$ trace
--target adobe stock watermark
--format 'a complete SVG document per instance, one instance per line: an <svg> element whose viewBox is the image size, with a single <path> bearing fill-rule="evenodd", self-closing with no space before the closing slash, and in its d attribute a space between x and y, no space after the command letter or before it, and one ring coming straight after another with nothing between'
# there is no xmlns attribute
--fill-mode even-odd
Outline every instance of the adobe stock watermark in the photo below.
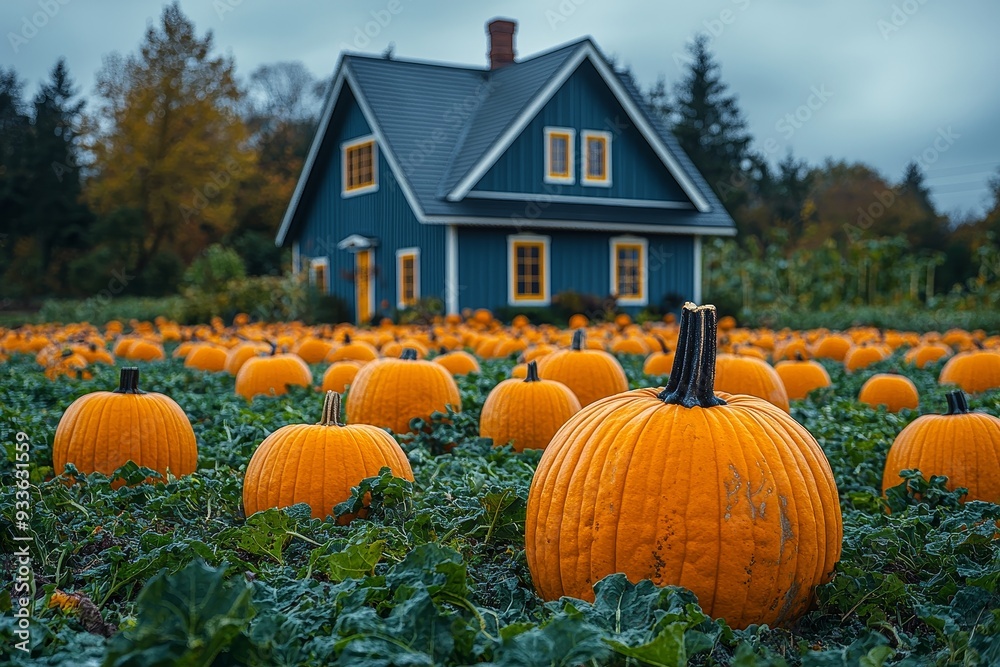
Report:
<svg viewBox="0 0 1000 667"><path fill-rule="evenodd" d="M845 224L844 229L848 237L856 239L865 231L871 228L877 220L884 216L896 202L900 192L900 185L895 187L873 192L874 200L868 205L857 208L858 217L855 225ZM936 137L927 148L910 158L922 171L926 172L928 167L936 163L942 154L948 151L961 136L949 126L945 128L938 127Z"/></svg>
<svg viewBox="0 0 1000 667"><path fill-rule="evenodd" d="M16 626L13 631L15 638L14 649L30 654L34 579L33 563L30 551L33 537L30 526L31 518L30 473L31 449L30 436L24 432L17 432L15 436L15 478L16 482L15 503L13 510L14 541L17 545L12 554L15 568L10 599Z"/></svg>
<svg viewBox="0 0 1000 667"><path fill-rule="evenodd" d="M488 78L479 83L473 92L466 96L460 101L455 101L441 117L441 122L423 139L419 141L414 149L405 155L400 156L400 164L407 170L421 166L426 159L431 156L448 137L443 127L460 127L466 122L471 114L477 109L482 98L490 93L495 85L492 79Z"/></svg>
<svg viewBox="0 0 1000 667"><path fill-rule="evenodd" d="M214 199L220 195L223 190L231 184L240 173L242 168L239 162L233 157L229 157L224 164L224 168L218 171L213 171L210 175L210 179L199 188L194 190L190 205L182 203L180 208L185 223L189 222L207 208Z"/></svg>
<svg viewBox="0 0 1000 667"><path fill-rule="evenodd" d="M341 42L339 51L357 51L366 49L374 38L375 39L381 34L404 9L402 0L389 0L384 8L368 12L372 18L361 25L355 26L351 43Z"/></svg>
<svg viewBox="0 0 1000 667"><path fill-rule="evenodd" d="M243 4L243 0L213 0L212 5L220 21L224 21L226 15L234 11L238 7Z"/></svg>
<svg viewBox="0 0 1000 667"><path fill-rule="evenodd" d="M558 25L567 21L577 10L582 5L588 0L561 0L554 8L551 7L545 10L544 14L545 18L549 25L550 29L555 30Z"/></svg>
<svg viewBox="0 0 1000 667"><path fill-rule="evenodd" d="M728 7L719 11L717 15L703 21L704 29L703 33L713 39L720 37L728 28L736 23L740 15L750 8L752 0L730 0L730 4L735 8ZM686 67L694 63L694 59L686 52L675 51L672 56L675 66L678 70L682 70Z"/></svg>
<svg viewBox="0 0 1000 667"><path fill-rule="evenodd" d="M883 39L888 41L893 34L901 30L920 9L929 1L927 0L904 0L901 3L892 5L892 10L888 19L882 18L877 21L876 25Z"/></svg>
<svg viewBox="0 0 1000 667"><path fill-rule="evenodd" d="M21 18L20 30L16 33L10 30L6 35L15 55L32 39L60 12L62 7L68 4L72 0L38 0L37 5L40 9L29 16L25 15Z"/></svg>

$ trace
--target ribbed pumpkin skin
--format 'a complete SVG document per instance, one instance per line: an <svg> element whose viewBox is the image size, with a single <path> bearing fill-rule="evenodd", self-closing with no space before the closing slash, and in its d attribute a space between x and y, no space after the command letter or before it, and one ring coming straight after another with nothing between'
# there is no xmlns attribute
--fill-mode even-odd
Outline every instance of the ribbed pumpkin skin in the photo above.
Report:
<svg viewBox="0 0 1000 667"><path fill-rule="evenodd" d="M939 379L939 384L955 384L967 393L980 393L1000 386L1000 353L989 351L972 351L957 354L948 360L940 372Z"/></svg>
<svg viewBox="0 0 1000 667"><path fill-rule="evenodd" d="M412 419L418 417L428 420L433 412L445 412L449 404L457 411L461 409L461 397L456 383L446 368L431 361L385 358L366 364L357 374L349 392L346 406L347 416L351 423L372 425L390 429L395 433L409 432L409 424Z"/></svg>
<svg viewBox="0 0 1000 667"><path fill-rule="evenodd" d="M552 437L567 420L581 409L579 400L565 384L550 380L534 380L509 379L501 382L490 392L483 406L480 421L480 436L492 439L496 447L511 442L515 451L520 452L526 449L545 449Z"/></svg>
<svg viewBox="0 0 1000 667"><path fill-rule="evenodd" d="M774 368L785 387L789 400L799 400L804 398L813 390L831 385L831 380L825 368L817 362L811 360L793 361L787 360L778 362Z"/></svg>
<svg viewBox="0 0 1000 667"><path fill-rule="evenodd" d="M583 409L557 432L541 458L529 491L526 524L526 555L537 591L547 601L566 595L593 601L592 584L610 573L623 572L634 582L646 577L661 585L679 585L693 590L707 614L725 619L732 627L790 622L808 609L814 587L828 578L841 553L842 527L838 495L829 464L813 436L778 408L758 398L716 393L729 404L707 408L667 405L657 398L657 389L639 389L607 398Z"/></svg>
<svg viewBox="0 0 1000 667"><path fill-rule="evenodd" d="M619 362L610 354L602 350L588 349L564 349L545 356L538 360L540 374L542 378L561 382L570 388L580 401L582 407L602 398L628 390L628 380ZM585 346L587 341L581 341Z"/></svg>
<svg viewBox="0 0 1000 667"><path fill-rule="evenodd" d="M786 412L790 411L789 398L783 382L773 367L766 362L755 357L745 355L719 354L717 358L715 384L716 390L737 394L745 394L763 399L777 406Z"/></svg>
<svg viewBox="0 0 1000 667"><path fill-rule="evenodd" d="M953 490L959 487L968 488L966 501L979 500L1000 504L1000 419L983 413L971 412L963 414L941 415L923 415L906 426L895 439L888 453L882 484L883 491L901 483L900 470L919 469L925 478L935 475L948 476L947 488Z"/></svg>
<svg viewBox="0 0 1000 667"><path fill-rule="evenodd" d="M177 477L195 472L197 464L197 446L194 432L186 415L176 402L160 393L123 394L107 391L99 391L79 397L66 409L58 424L53 442L53 464L56 473L61 473L68 462L84 473L100 472L108 476L130 460L141 466L156 470L165 478L168 471Z"/></svg>
<svg viewBox="0 0 1000 667"><path fill-rule="evenodd" d="M237 373L235 387L236 393L249 400L260 394L279 396L287 393L287 385L311 386L312 376L310 369L299 356L291 354L277 354L272 356L255 357L246 361Z"/></svg>
<svg viewBox="0 0 1000 667"><path fill-rule="evenodd" d="M903 375L888 373L875 374L865 382L859 393L859 402L875 407L883 404L889 412L898 412L904 408L915 409L919 408L919 392L913 382Z"/></svg>
<svg viewBox="0 0 1000 667"><path fill-rule="evenodd" d="M314 518L323 518L331 514L335 505L348 499L352 488L368 477L377 476L381 467L389 467L394 475L413 481L413 474L405 454L392 437L379 428L366 425L302 425L283 426L266 438L254 453L248 465L244 480L243 499L246 517L263 509L286 507L299 503L309 503Z"/></svg>

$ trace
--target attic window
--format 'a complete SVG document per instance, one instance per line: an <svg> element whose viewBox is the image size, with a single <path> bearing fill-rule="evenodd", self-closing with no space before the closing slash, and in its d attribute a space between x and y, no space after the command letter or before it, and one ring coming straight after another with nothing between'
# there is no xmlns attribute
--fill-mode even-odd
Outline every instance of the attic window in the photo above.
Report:
<svg viewBox="0 0 1000 667"><path fill-rule="evenodd" d="M372 135L353 140L342 144L343 167L342 192L343 196L352 196L377 190L377 151L375 141Z"/></svg>
<svg viewBox="0 0 1000 667"><path fill-rule="evenodd" d="M545 183L552 183L573 184L575 166L574 161L574 140L575 130L567 128L547 127L544 129L545 141Z"/></svg>
<svg viewBox="0 0 1000 667"><path fill-rule="evenodd" d="M611 163L610 159L611 143L611 136L609 132L586 130L582 132L582 146L583 160L581 181L584 185L605 186L611 186Z"/></svg>

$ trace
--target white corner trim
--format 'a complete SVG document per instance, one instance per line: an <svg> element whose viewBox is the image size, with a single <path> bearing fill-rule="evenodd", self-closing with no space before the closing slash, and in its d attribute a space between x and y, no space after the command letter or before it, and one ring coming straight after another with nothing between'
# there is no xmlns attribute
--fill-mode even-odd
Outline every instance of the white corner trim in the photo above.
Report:
<svg viewBox="0 0 1000 667"><path fill-rule="evenodd" d="M295 240L292 245L292 267L293 275L298 276L301 270L301 259L300 244L298 240Z"/></svg>
<svg viewBox="0 0 1000 667"><path fill-rule="evenodd" d="M648 306L649 291L648 286L648 240L643 237L628 235L609 238L610 256L610 294L616 294L618 289L617 278L617 250L620 245L636 245L640 246L639 261L640 267L639 276L641 297L637 298L631 297L617 297L617 303L624 306Z"/></svg>
<svg viewBox="0 0 1000 667"><path fill-rule="evenodd" d="M447 314L452 315L459 313L459 270L458 257L459 249L457 225L449 224L446 228L445 267L445 299Z"/></svg>
<svg viewBox="0 0 1000 667"><path fill-rule="evenodd" d="M702 235L695 235L693 239L693 278L694 282L693 287L692 301L696 304L702 304L703 259L702 246Z"/></svg>
<svg viewBox="0 0 1000 667"><path fill-rule="evenodd" d="M581 134L581 174L580 181L583 186L612 187L612 132L595 130L583 130ZM589 160L589 153L587 144L590 139L605 140L605 178L593 178L588 176Z"/></svg>
<svg viewBox="0 0 1000 667"><path fill-rule="evenodd" d="M314 257L309 260L309 283L317 287L316 275L317 269L322 268L324 271L324 280L325 284L321 287L324 294L329 294L330 287L329 264L328 257Z"/></svg>
<svg viewBox="0 0 1000 667"><path fill-rule="evenodd" d="M374 134L371 134L340 143L341 156L341 197L347 198L377 191L379 186L378 160L379 146ZM348 150L368 143L372 143L372 161L373 181L371 185L361 187L350 190L347 189L348 165Z"/></svg>
<svg viewBox="0 0 1000 667"><path fill-rule="evenodd" d="M512 234L507 236L507 260L508 306L548 306L551 302L551 260L550 245L551 237L545 235L525 234ZM538 299L532 299L516 298L516 262L515 245L519 242L542 243L542 249L540 260L542 265L540 275L542 282L542 297Z"/></svg>
<svg viewBox="0 0 1000 667"><path fill-rule="evenodd" d="M409 247L396 250L397 296L397 308L402 309L408 307L403 301L403 288L402 259L408 256L413 257L414 289L414 299L419 301L421 297L420 280L420 247Z"/></svg>
<svg viewBox="0 0 1000 667"><path fill-rule="evenodd" d="M544 182L555 184L575 184L575 139L576 131L572 128L545 126L543 130L544 136ZM566 158L567 176L551 176L551 138L552 134L560 134L567 135L567 154Z"/></svg>

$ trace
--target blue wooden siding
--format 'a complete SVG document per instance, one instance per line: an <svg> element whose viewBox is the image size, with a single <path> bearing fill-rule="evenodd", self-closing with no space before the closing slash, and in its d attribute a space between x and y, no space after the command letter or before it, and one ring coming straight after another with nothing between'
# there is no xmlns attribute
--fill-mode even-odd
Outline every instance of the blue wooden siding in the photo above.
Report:
<svg viewBox="0 0 1000 667"><path fill-rule="evenodd" d="M459 308L500 308L508 305L508 283L509 265L507 237L511 234L525 233L549 236L551 297L568 290L605 297L611 292L610 238L622 236L622 232L588 232L573 230L494 228L463 227L458 230L459 260ZM686 300L694 297L693 236L636 234L648 240L647 254L649 307L658 307L666 296L674 295ZM639 305L622 309L633 313L643 310Z"/></svg>
<svg viewBox="0 0 1000 667"><path fill-rule="evenodd" d="M445 228L420 224L414 215L379 146L377 191L346 198L341 197L342 179L341 143L373 133L352 93L345 88L337 104L323 149L316 164L312 185L301 202L303 222L297 234L304 267L308 269L308 257L328 257L329 292L346 300L353 314L356 305L354 284L350 278L354 268L354 254L337 248L337 244L352 233L377 238L379 243L374 252L375 282L374 313L384 314L395 309L398 299L396 249L411 247L420 247L419 274L421 296L444 296Z"/></svg>
<svg viewBox="0 0 1000 667"><path fill-rule="evenodd" d="M687 202L686 196L638 130L629 120L624 110L593 66L586 60L567 80L496 163L474 187L472 191L517 192L537 194L564 195ZM574 139L574 184L545 184L544 145L544 130L546 126L571 128L576 131ZM611 187L585 186L580 183L582 160L582 133L585 129L611 132Z"/></svg>

